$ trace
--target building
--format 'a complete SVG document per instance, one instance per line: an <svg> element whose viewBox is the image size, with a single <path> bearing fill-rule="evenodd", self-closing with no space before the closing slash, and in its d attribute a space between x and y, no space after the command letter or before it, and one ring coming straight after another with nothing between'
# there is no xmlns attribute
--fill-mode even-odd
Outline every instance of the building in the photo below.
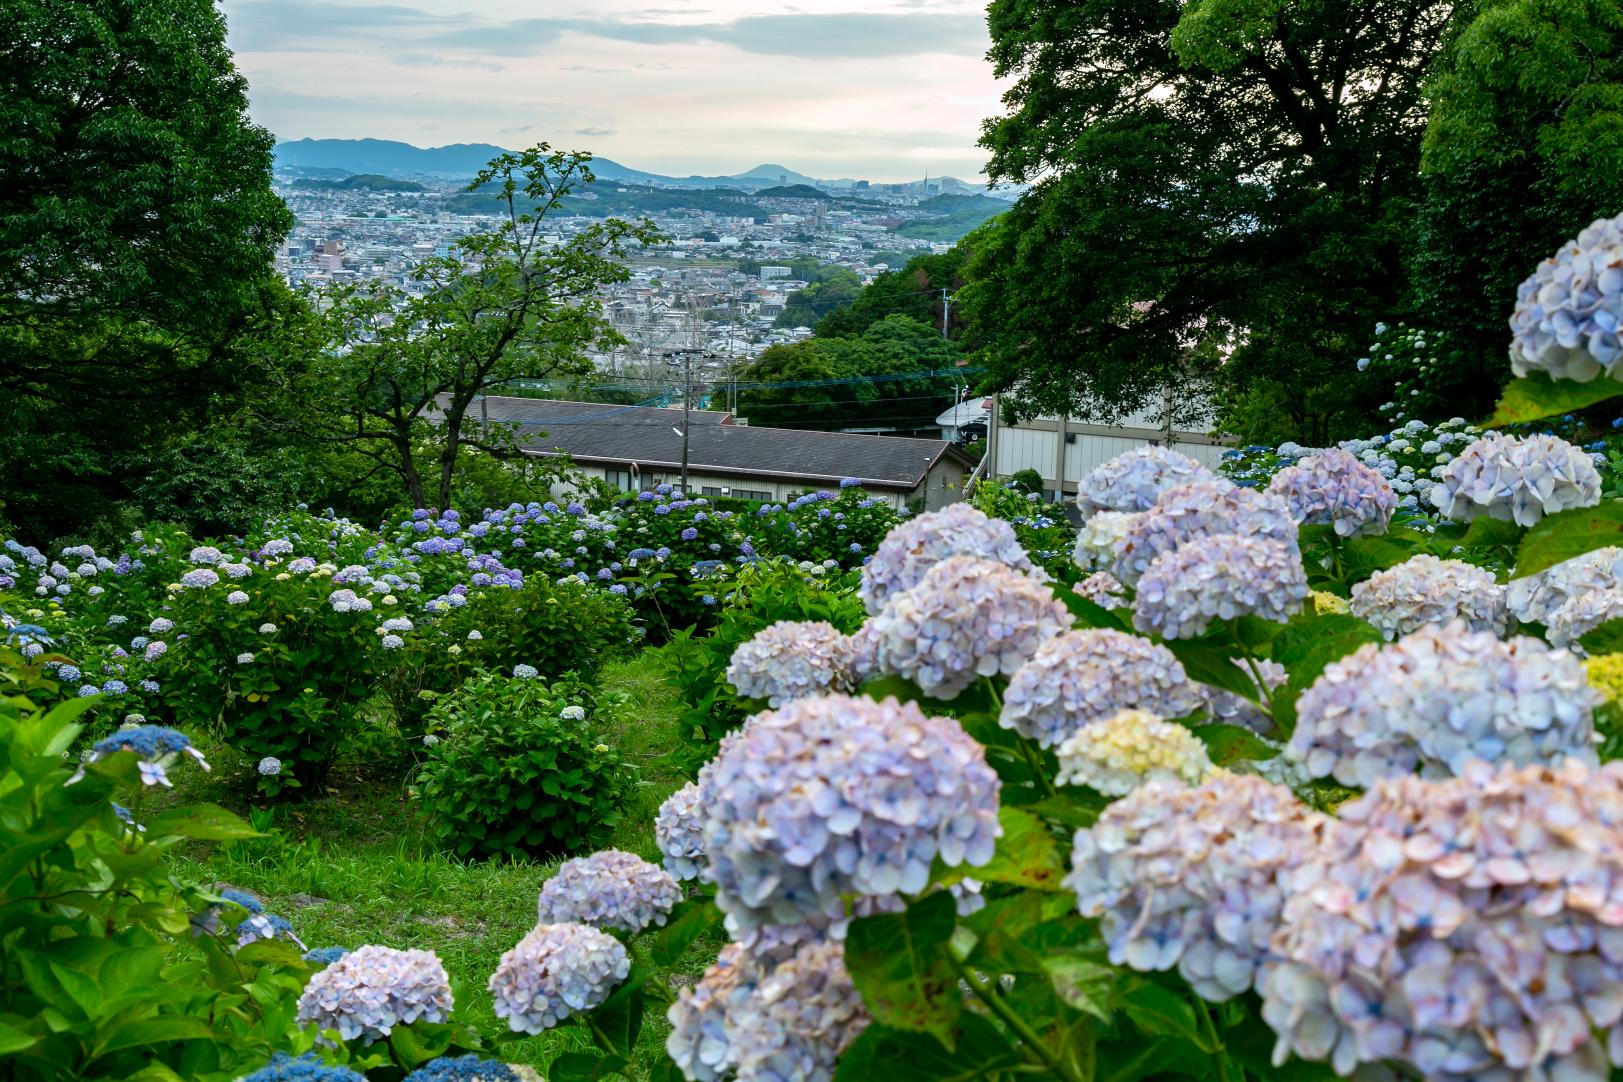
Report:
<svg viewBox="0 0 1623 1082"><path fill-rule="evenodd" d="M734 424L730 413L694 410L688 414L689 490L695 495L780 502L807 491L837 486L845 478L856 478L868 493L899 508L914 504L932 510L959 500L974 461L947 441L807 430L766 428ZM470 410L470 416L514 426L527 454L567 457L585 474L628 492L647 490L661 483L679 484L681 477L683 411L679 408L630 406L490 396Z"/></svg>
<svg viewBox="0 0 1623 1082"><path fill-rule="evenodd" d="M1209 429L1166 429L1147 413L1134 414L1114 424L1101 424L1070 418L1039 417L1013 425L1003 423L994 395L988 417L988 472L992 477L1006 478L1023 469L1034 469L1043 479L1045 498L1051 501L1071 500L1077 492L1078 482L1096 467L1124 452L1148 445L1168 446L1215 469L1227 445Z"/></svg>

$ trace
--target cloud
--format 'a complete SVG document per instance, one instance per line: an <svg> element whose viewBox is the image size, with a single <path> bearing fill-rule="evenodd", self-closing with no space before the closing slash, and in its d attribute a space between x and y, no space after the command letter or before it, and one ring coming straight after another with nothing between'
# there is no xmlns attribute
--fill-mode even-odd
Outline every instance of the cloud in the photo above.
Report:
<svg viewBox="0 0 1623 1082"><path fill-rule="evenodd" d="M582 136L593 137L604 137L616 135L618 130L598 127L587 127L574 130L574 134Z"/></svg>
<svg viewBox="0 0 1623 1082"><path fill-rule="evenodd" d="M969 14L847 12L823 14L797 13L747 16L721 22L668 22L653 18L539 17L487 22L464 15L441 15L402 5L341 6L300 0L237 0L228 9L233 46L240 51L331 51L355 46L357 38L387 46L410 44L407 63L431 63L417 58L465 52L512 57L533 55L571 35L650 46L708 43L728 46L749 54L815 59L897 58L938 53L980 53L986 44L983 19Z"/></svg>

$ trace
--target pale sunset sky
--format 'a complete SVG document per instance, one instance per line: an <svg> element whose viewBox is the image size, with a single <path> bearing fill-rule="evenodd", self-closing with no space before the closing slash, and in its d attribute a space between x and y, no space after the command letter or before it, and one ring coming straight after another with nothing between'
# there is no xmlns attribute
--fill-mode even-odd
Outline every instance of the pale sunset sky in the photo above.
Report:
<svg viewBox="0 0 1623 1082"><path fill-rule="evenodd" d="M354 0L222 0L238 65L250 82L253 117L283 139L377 137L428 146L483 141L515 149L543 139L561 148L588 150L628 166L671 175L735 173L769 161L818 177L899 180L946 174L975 182L987 157L975 146L982 119L997 112L1000 88L991 75L983 0L813 0L778 6L749 0L490 0L478 6L441 0L371 3Z"/></svg>

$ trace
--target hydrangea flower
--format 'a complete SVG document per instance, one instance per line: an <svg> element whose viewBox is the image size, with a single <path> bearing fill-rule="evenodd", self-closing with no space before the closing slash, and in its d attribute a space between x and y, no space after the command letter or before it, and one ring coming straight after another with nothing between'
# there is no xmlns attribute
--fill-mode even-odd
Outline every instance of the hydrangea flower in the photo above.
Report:
<svg viewBox="0 0 1623 1082"><path fill-rule="evenodd" d="M335 946L310 949L303 954L303 960L322 966L329 965L341 959L351 952L346 948Z"/></svg>
<svg viewBox="0 0 1623 1082"><path fill-rule="evenodd" d="M611 848L564 862L543 887L538 898L538 921L543 924L574 922L635 933L652 924L663 926L669 913L682 896L682 890L667 871L632 854Z"/></svg>
<svg viewBox="0 0 1623 1082"><path fill-rule="evenodd" d="M1614 219L1598 219L1540 265L1518 289L1518 299L1511 323L1513 333L1510 354L1513 371L1519 376L1542 370L1554 378L1588 382L1603 372L1615 376L1623 354L1623 237L1623 214Z"/></svg>
<svg viewBox="0 0 1623 1082"><path fill-rule="evenodd" d="M439 1057L405 1076L404 1082L526 1082L540 1077L527 1069L497 1061L484 1059L472 1053L459 1057Z"/></svg>
<svg viewBox="0 0 1623 1082"><path fill-rule="evenodd" d="M1119 455L1095 468L1078 485L1077 504L1084 517L1089 519L1101 511L1140 512L1153 507L1163 492L1191 482L1213 480L1213 473L1198 461L1164 447L1148 445Z"/></svg>
<svg viewBox="0 0 1623 1082"><path fill-rule="evenodd" d="M1204 699L1214 722L1244 727L1262 735L1270 735L1276 727L1273 718L1257 703L1238 694L1210 685L1199 685L1197 689ZM1257 675L1262 677L1263 690L1271 693L1286 683L1289 673L1279 663L1266 659L1257 660L1255 673L1240 659L1234 659L1234 664L1245 672L1255 684Z"/></svg>
<svg viewBox="0 0 1623 1082"><path fill-rule="evenodd" d="M1331 663L1297 701L1297 725L1284 753L1303 764L1312 778L1334 777L1341 784L1366 788L1380 779L1419 771L1433 777L1459 773L1473 758L1522 765L1576 757L1592 761L1592 718L1595 699L1576 656L1525 636L1502 642L1488 632L1472 631L1459 622L1440 627L1428 625L1390 645L1366 644L1344 659Z"/></svg>
<svg viewBox="0 0 1623 1082"><path fill-rule="evenodd" d="M1107 796L1121 796L1150 781L1196 785L1212 772L1213 766L1205 747L1189 729L1142 710L1125 709L1103 720L1093 721L1074 732L1055 749L1059 764L1055 784L1085 786Z"/></svg>
<svg viewBox="0 0 1623 1082"><path fill-rule="evenodd" d="M955 556L934 565L914 587L892 596L884 611L870 620L876 644L875 663L877 670L911 679L927 696L951 700L982 676L1013 673L1031 657L1044 640L1070 627L1073 618L1045 584L997 562L970 556Z"/></svg>
<svg viewBox="0 0 1623 1082"><path fill-rule="evenodd" d="M830 691L851 690L852 646L846 636L826 621L777 621L734 649L725 677L741 698L766 700L773 708L791 700Z"/></svg>
<svg viewBox="0 0 1623 1082"><path fill-rule="evenodd" d="M210 568L195 568L188 571L181 576L180 583L183 587L194 589L205 588L217 584L220 580L219 574Z"/></svg>
<svg viewBox="0 0 1623 1082"><path fill-rule="evenodd" d="M257 766L257 772L263 776L275 776L280 774L282 770L282 761L275 756L266 756L260 760Z"/></svg>
<svg viewBox="0 0 1623 1082"><path fill-rule="evenodd" d="M255 659L255 654L251 652L245 652L238 655L235 660L238 665L245 665L253 663Z"/></svg>
<svg viewBox="0 0 1623 1082"><path fill-rule="evenodd" d="M1321 856L1294 881L1274 946L1281 957L1259 983L1265 1020L1276 1032L1275 1064L1292 1055L1326 1061L1341 1075L1378 1060L1401 1065L1416 1077L1443 1079L1605 1079L1623 1044L1623 970L1617 947L1623 922L1623 844L1617 815L1623 804L1623 766L1614 763L1598 769L1571 760L1558 767L1473 764L1458 778L1432 781L1411 777L1382 780L1362 797L1342 806L1321 840Z"/></svg>
<svg viewBox="0 0 1623 1082"><path fill-rule="evenodd" d="M1005 691L998 723L1045 747L1057 746L1080 729L1130 708L1139 708L1163 717L1177 717L1193 712L1202 701L1180 662L1167 648L1145 638L1112 629L1070 630L1048 639L1014 675Z"/></svg>
<svg viewBox="0 0 1623 1082"><path fill-rule="evenodd" d="M502 956L488 983L498 1017L506 1019L512 1031L534 1035L546 1031L573 1014L598 1007L629 973L630 959L622 943L595 928L579 923L540 924Z"/></svg>
<svg viewBox="0 0 1623 1082"><path fill-rule="evenodd" d="M583 721L586 715L583 707L579 705L570 705L564 707L560 712L560 718L567 721Z"/></svg>
<svg viewBox="0 0 1623 1082"><path fill-rule="evenodd" d="M73 784L84 778L84 767L123 751L129 751L137 756L140 779L145 786L155 785L172 786L167 774L167 767L174 764L178 756L183 754L192 758L206 771L211 769L200 751L194 747L185 735L171 728L153 725L139 725L123 729L95 743L85 756L78 770L65 784Z"/></svg>
<svg viewBox="0 0 1623 1082"><path fill-rule="evenodd" d="M915 587L932 567L952 556L972 556L1001 563L1019 572L1034 569L1029 557L1019 544L1013 526L1004 520L991 518L967 503L959 502L938 511L923 514L895 526L880 543L863 567L858 593L870 615L878 614L894 596Z"/></svg>
<svg viewBox="0 0 1623 1082"><path fill-rule="evenodd" d="M704 855L700 806L700 789L697 783L688 783L665 800L659 808L655 821L655 841L662 854L664 868L675 880L682 881L698 878L704 862Z"/></svg>
<svg viewBox="0 0 1623 1082"><path fill-rule="evenodd" d="M1157 557L1197 538L1218 535L1237 535L1255 540L1270 540L1282 543L1294 552L1297 546L1297 526L1287 503L1281 497L1213 479L1189 483L1163 492L1153 508L1135 519L1117 546L1117 560L1112 574L1125 585L1134 586Z"/></svg>
<svg viewBox="0 0 1623 1082"><path fill-rule="evenodd" d="M253 913L236 927L237 939L236 944L238 948L244 947L254 942L279 938L289 940L304 951L305 945L296 934L288 920L278 915L260 911Z"/></svg>
<svg viewBox="0 0 1623 1082"><path fill-rule="evenodd" d="M1114 610L1128 607L1130 603L1127 597L1126 589L1110 572L1098 571L1078 581L1072 588L1076 594L1108 610Z"/></svg>
<svg viewBox="0 0 1623 1082"><path fill-rule="evenodd" d="M1504 588L1507 610L1520 622L1547 624L1557 609L1576 596L1623 585L1623 547L1612 546L1593 550L1550 567L1538 573L1511 580Z"/></svg>
<svg viewBox="0 0 1623 1082"><path fill-rule="evenodd" d="M234 606L248 603L250 599L249 595L245 592L238 590L229 593L226 598L226 603Z"/></svg>
<svg viewBox="0 0 1623 1082"><path fill-rule="evenodd" d="M1483 516L1510 521L1525 527L1535 525L1543 516L1572 508L1593 506L1600 501L1601 479L1589 457L1574 445L1550 435L1516 436L1494 434L1474 441L1444 467L1439 484L1431 489L1430 499L1449 519L1468 521Z"/></svg>
<svg viewBox="0 0 1623 1082"><path fill-rule="evenodd" d="M336 1030L345 1041L362 1038L369 1044L388 1036L395 1026L423 1020L436 1023L448 1021L453 1004L449 978L438 956L427 950L400 950L368 944L355 950L312 976L299 1000L296 1017L300 1025L314 1025L322 1030Z"/></svg>
<svg viewBox="0 0 1623 1082"><path fill-rule="evenodd" d="M528 680L538 678L538 670L533 666L526 664L518 664L513 667L513 674L514 678Z"/></svg>
<svg viewBox="0 0 1623 1082"><path fill-rule="evenodd" d="M1623 653L1611 653L1593 656L1584 661L1585 673L1591 688L1595 690L1601 701L1611 704L1623 703Z"/></svg>
<svg viewBox="0 0 1623 1082"><path fill-rule="evenodd" d="M915 704L832 695L802 700L757 715L727 739L699 777L705 877L717 885L717 904L737 927L791 922L825 912L846 892L868 895L917 894L928 885L931 863L938 857L946 867L982 865L991 858L999 830L997 815L1000 781L986 763L984 750L953 719L926 717Z"/></svg>
<svg viewBox="0 0 1623 1082"><path fill-rule="evenodd" d="M762 958L736 943L724 948L714 966L667 1011L673 1028L667 1039L667 1051L686 1079L700 1082L729 1078L742 1082L830 1082L839 1057L869 1024L870 1018L844 966L842 944L816 938L801 945L780 962Z"/></svg>
<svg viewBox="0 0 1623 1082"><path fill-rule="evenodd" d="M1269 484L1267 491L1284 498L1297 522L1304 525L1331 525L1339 537L1386 533L1398 500L1392 486L1381 473L1361 463L1355 455L1345 450L1334 448L1317 453L1281 470Z"/></svg>
<svg viewBox="0 0 1623 1082"><path fill-rule="evenodd" d="M1355 615L1369 622L1389 641L1429 625L1440 625L1458 619L1474 630L1490 631L1502 635L1506 629L1505 592L1491 572L1459 560L1446 560L1423 553L1378 573L1352 587L1349 609Z"/></svg>
<svg viewBox="0 0 1623 1082"><path fill-rule="evenodd" d="M1293 873L1315 859L1327 819L1304 806L1288 789L1252 776L1218 773L1196 788L1160 782L1144 785L1106 807L1095 826L1075 832L1071 872L1063 882L1076 893L1081 915L1098 918L1110 961L1145 973L1176 968L1199 996L1218 1003L1250 989L1270 956L1269 945L1290 890Z"/></svg>
<svg viewBox="0 0 1623 1082"><path fill-rule="evenodd" d="M193 547L188 556L188 562L195 564L212 566L221 563L225 558L224 554L217 548L210 546Z"/></svg>
<svg viewBox="0 0 1623 1082"><path fill-rule="evenodd" d="M366 1082L365 1076L346 1067L325 1064L315 1053L306 1053L298 1057L292 1057L283 1052L277 1052L268 1065L242 1077L239 1082Z"/></svg>
<svg viewBox="0 0 1623 1082"><path fill-rule="evenodd" d="M1547 630L1549 641L1554 645L1568 647L1581 655L1583 651L1579 639L1607 622L1623 618L1623 587L1613 587L1579 595L1566 602L1551 614Z"/></svg>
<svg viewBox="0 0 1623 1082"><path fill-rule="evenodd" d="M1127 534L1141 512L1097 511L1079 528L1073 553L1073 562L1084 571L1101 571L1113 567L1117 558L1117 546Z"/></svg>
<svg viewBox="0 0 1623 1082"><path fill-rule="evenodd" d="M1296 546L1256 536L1215 534L1198 537L1156 557L1138 581L1133 624L1142 631L1154 632L1168 639L1192 638L1204 633L1214 619L1231 620L1246 614L1277 622L1285 622L1301 608L1307 594L1306 574Z"/></svg>

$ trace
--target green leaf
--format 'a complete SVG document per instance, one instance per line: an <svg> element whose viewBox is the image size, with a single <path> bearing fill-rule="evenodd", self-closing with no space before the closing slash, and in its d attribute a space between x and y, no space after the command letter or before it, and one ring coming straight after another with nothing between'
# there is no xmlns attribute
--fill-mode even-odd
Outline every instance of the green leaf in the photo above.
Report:
<svg viewBox="0 0 1623 1082"><path fill-rule="evenodd" d="M971 1082L991 1077L1021 1062L1021 1058L993 1023L978 1014L963 1014L953 1047L947 1047L930 1035L904 1031L876 1023L869 1026L840 1058L833 1082L873 1082L882 1078L886 1082Z"/></svg>
<svg viewBox="0 0 1623 1082"><path fill-rule="evenodd" d="M694 943L717 923L718 912L708 899L690 899L679 904L669 916L665 925L648 936L649 954L655 966L668 968L676 963Z"/></svg>
<svg viewBox="0 0 1623 1082"><path fill-rule="evenodd" d="M1271 658L1286 668L1294 685L1302 687L1314 681L1327 665L1353 652L1362 645L1383 642L1381 635L1372 625L1358 617L1347 614L1330 614L1291 624L1274 642Z"/></svg>
<svg viewBox="0 0 1623 1082"><path fill-rule="evenodd" d="M1459 542L1462 546L1472 548L1515 547L1525 532L1523 528L1513 523L1484 516L1474 519Z"/></svg>
<svg viewBox="0 0 1623 1082"><path fill-rule="evenodd" d="M217 1035L203 1019L184 1015L171 1015L144 1021L122 1023L108 1042L98 1047L101 1054L128 1048L159 1045L188 1040L212 1040Z"/></svg>
<svg viewBox="0 0 1623 1082"><path fill-rule="evenodd" d="M448 1026L441 1028L436 1032L417 1032L424 1027L396 1026L390 1033L389 1044L398 1062L408 1070L414 1069L445 1053L450 1047L452 1040L452 1029Z"/></svg>
<svg viewBox="0 0 1623 1082"><path fill-rule="evenodd" d="M999 822L1002 829L992 860L972 871L973 878L990 882L1004 883L1047 891L1059 890L1065 871L1058 844L1044 821L1025 810L1013 807L1005 807L999 810Z"/></svg>
<svg viewBox="0 0 1623 1082"><path fill-rule="evenodd" d="M1044 956L1042 963L1052 982L1056 995L1069 1006L1104 1022L1109 1022L1119 974L1112 966L1074 954L1061 953Z"/></svg>
<svg viewBox="0 0 1623 1082"><path fill-rule="evenodd" d="M1128 982L1121 994L1121 1006L1125 1013L1141 1030L1152 1035L1171 1037L1187 1041L1209 1051L1199 1028L1196 1014L1186 995L1175 992L1161 985L1145 980Z"/></svg>
<svg viewBox="0 0 1623 1082"><path fill-rule="evenodd" d="M1236 664L1233 656L1213 646L1178 640L1170 640L1164 644L1179 660L1191 680L1237 694L1250 702L1260 702L1259 693L1253 680L1240 664Z"/></svg>
<svg viewBox="0 0 1623 1082"><path fill-rule="evenodd" d="M4 1023L0 1023L0 1055L7 1055L23 1051L32 1047L39 1042L40 1038L22 1031Z"/></svg>
<svg viewBox="0 0 1623 1082"><path fill-rule="evenodd" d="M1595 507L1572 509L1545 517L1530 530L1518 549L1514 578L1525 577L1593 550L1623 543L1623 500L1608 500Z"/></svg>
<svg viewBox="0 0 1623 1082"><path fill-rule="evenodd" d="M1579 641L1588 655L1595 656L1623 651L1623 619L1606 622L1580 637Z"/></svg>
<svg viewBox="0 0 1623 1082"><path fill-rule="evenodd" d="M1545 372L1534 372L1507 385L1493 417L1486 424L1491 427L1534 421L1577 411L1623 394L1623 384L1602 375L1588 382L1553 379Z"/></svg>
<svg viewBox="0 0 1623 1082"><path fill-rule="evenodd" d="M212 804L200 804L165 811L149 818L146 823L148 837L179 836L201 840L222 841L247 839L263 836L246 822L228 810Z"/></svg>
<svg viewBox="0 0 1623 1082"><path fill-rule="evenodd" d="M1350 583L1360 581L1379 571L1385 570L1405 562L1416 554L1413 545L1402 543L1392 537L1384 538L1354 537L1345 540L1341 545L1343 574Z"/></svg>
<svg viewBox="0 0 1623 1082"><path fill-rule="evenodd" d="M1274 758L1279 751L1260 740L1249 730L1236 726L1221 724L1195 726L1192 731L1206 745L1209 756L1215 766L1227 766L1240 760L1259 761Z"/></svg>
<svg viewBox="0 0 1623 1082"><path fill-rule="evenodd" d="M642 1022L644 1005L643 987L653 975L653 970L636 966L621 986L589 1015L593 1031L603 1049L616 1057L631 1059Z"/></svg>
<svg viewBox="0 0 1623 1082"><path fill-rule="evenodd" d="M956 924L956 903L949 892L939 891L911 904L905 912L857 919L849 926L844 961L871 1014L880 1022L897 1029L932 1033L950 1050L954 1043L953 1027L962 1007L957 978L946 952Z"/></svg>
<svg viewBox="0 0 1623 1082"><path fill-rule="evenodd" d="M1071 588L1057 583L1053 591L1056 598L1062 602L1083 627L1121 630L1131 630L1126 620L1116 613L1078 594Z"/></svg>

